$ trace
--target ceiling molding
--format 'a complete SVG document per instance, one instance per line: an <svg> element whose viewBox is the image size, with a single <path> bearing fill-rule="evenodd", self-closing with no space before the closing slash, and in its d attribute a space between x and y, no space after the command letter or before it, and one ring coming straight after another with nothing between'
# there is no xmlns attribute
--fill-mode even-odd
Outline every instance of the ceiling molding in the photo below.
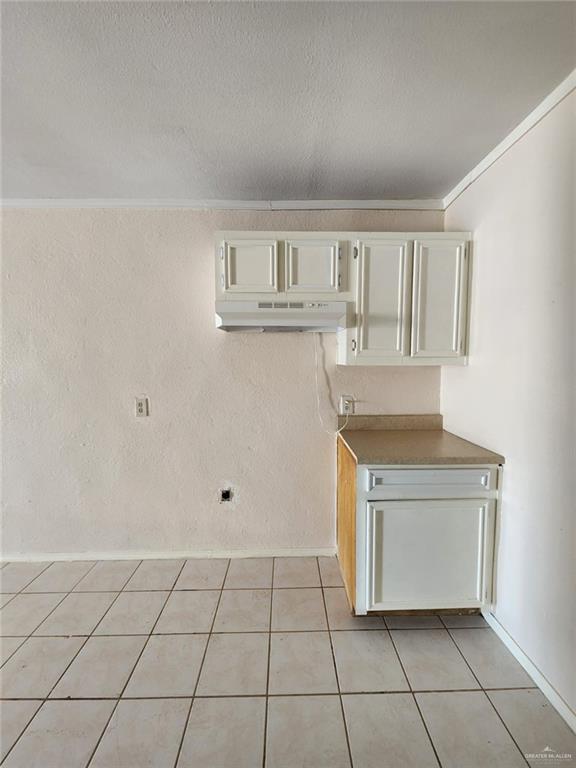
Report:
<svg viewBox="0 0 576 768"><path fill-rule="evenodd" d="M443 201L443 208L447 209L462 193L515 144L534 127L556 106L576 89L576 69L574 69L525 119L446 195Z"/></svg>
<svg viewBox="0 0 576 768"><path fill-rule="evenodd" d="M257 210L261 211L304 210L443 210L443 199L399 200L298 200L276 201L235 200L143 199L31 199L5 199L1 201L1 206L8 209L19 208L141 208L205 210Z"/></svg>

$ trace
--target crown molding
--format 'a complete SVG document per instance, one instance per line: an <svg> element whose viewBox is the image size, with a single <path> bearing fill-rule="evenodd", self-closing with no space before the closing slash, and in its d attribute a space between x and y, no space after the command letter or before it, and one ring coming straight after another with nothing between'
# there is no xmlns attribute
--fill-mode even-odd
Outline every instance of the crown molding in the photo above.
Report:
<svg viewBox="0 0 576 768"><path fill-rule="evenodd" d="M555 107L576 89L576 69L574 69L534 110L473 169L444 197L443 204L444 211L475 181L516 143L534 127Z"/></svg>
<svg viewBox="0 0 576 768"><path fill-rule="evenodd" d="M288 200L284 201L222 200L162 199L58 199L54 198L38 199L5 199L1 201L1 207L6 209L41 208L70 208L81 209L106 208L211 210L256 210L260 211L337 210L443 210L443 203L442 199L398 200Z"/></svg>

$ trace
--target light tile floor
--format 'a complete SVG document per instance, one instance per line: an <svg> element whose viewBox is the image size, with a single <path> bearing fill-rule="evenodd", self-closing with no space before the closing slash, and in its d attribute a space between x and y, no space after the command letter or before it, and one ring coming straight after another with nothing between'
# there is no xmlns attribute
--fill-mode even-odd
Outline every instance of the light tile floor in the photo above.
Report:
<svg viewBox="0 0 576 768"><path fill-rule="evenodd" d="M544 765L576 768L576 737L480 616L357 618L349 614L336 558L265 558L240 560L183 560L4 564L0 569L0 705L1 709L0 760L6 768L353 768L509 768ZM564 757L552 760L546 747Z"/></svg>

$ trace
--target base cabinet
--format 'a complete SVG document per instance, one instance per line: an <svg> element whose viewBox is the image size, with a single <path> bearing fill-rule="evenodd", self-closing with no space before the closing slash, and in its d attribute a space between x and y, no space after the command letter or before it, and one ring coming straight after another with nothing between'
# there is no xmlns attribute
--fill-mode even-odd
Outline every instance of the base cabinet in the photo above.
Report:
<svg viewBox="0 0 576 768"><path fill-rule="evenodd" d="M359 465L343 440L338 438L338 555L349 602L357 616L374 611L421 611L475 609L491 604L493 599L493 569L497 505L502 469L501 465Z"/></svg>
<svg viewBox="0 0 576 768"><path fill-rule="evenodd" d="M493 546L494 500L449 499L441 500L386 501L368 503L366 509L367 529L367 610L407 610L415 607L435 609L480 607L488 598L490 589L490 556Z"/></svg>

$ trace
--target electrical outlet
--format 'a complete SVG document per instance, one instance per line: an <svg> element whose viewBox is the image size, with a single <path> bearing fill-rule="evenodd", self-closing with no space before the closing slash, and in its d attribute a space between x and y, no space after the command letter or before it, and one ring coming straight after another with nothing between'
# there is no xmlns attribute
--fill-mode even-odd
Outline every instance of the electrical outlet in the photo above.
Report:
<svg viewBox="0 0 576 768"><path fill-rule="evenodd" d="M354 414L355 408L355 399L353 395L341 395L339 403L339 415L350 415Z"/></svg>
<svg viewBox="0 0 576 768"><path fill-rule="evenodd" d="M136 408L135 407L137 417L148 417L150 414L150 404L148 396L139 396L135 398Z"/></svg>

